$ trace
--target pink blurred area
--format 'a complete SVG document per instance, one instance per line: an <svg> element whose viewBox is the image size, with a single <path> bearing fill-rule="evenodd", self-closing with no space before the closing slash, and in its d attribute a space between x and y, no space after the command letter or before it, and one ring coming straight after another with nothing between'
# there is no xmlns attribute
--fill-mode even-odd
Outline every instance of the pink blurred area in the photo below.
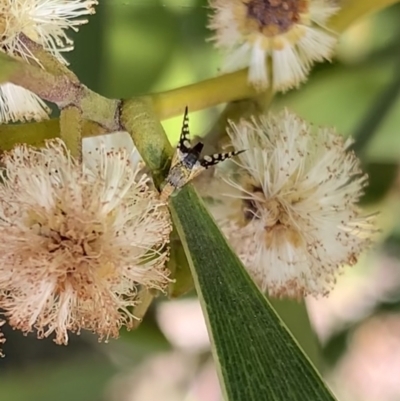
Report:
<svg viewBox="0 0 400 401"><path fill-rule="evenodd" d="M387 256L369 256L368 266L362 263L348 274L340 277L336 288L327 298L319 299L308 298L307 303L312 324L321 342L326 344L334 334L356 322L361 322L350 336L345 351L334 368L326 373L326 379L339 399L345 401L396 401L400 399L400 316L396 313L389 313L374 315L375 306L381 302L395 301L395 295L400 285L400 266L398 261ZM157 320L160 328L173 347L172 351L149 357L138 367L114 378L108 392L110 401L147 401L151 400L176 401L221 401L222 397L215 368L212 360L207 330L199 301L193 298L160 303L157 308Z"/></svg>
<svg viewBox="0 0 400 401"><path fill-rule="evenodd" d="M108 389L108 393L110 401L148 401L152 400L175 401L221 401L222 397L215 368L210 353L210 345L207 330L199 302L195 298L164 302L158 305L157 318L160 328L173 347L172 351L149 357L138 367L130 371L115 377Z"/></svg>
<svg viewBox="0 0 400 401"><path fill-rule="evenodd" d="M397 312L373 315L374 309L378 303L393 300L395 292L400 286L400 266L397 260L377 255L369 258L367 271L354 271L339 278L336 288L329 297L317 300L310 298L307 302L312 323L322 343L326 343L332 335L355 322L362 322L351 335L344 354L333 370L327 372L326 379L339 399L345 401L394 401L400 399L400 316ZM158 306L157 319L161 329L173 347L172 351L147 358L140 366L115 377L107 390L108 398L112 401L151 401L155 400L172 401L221 401L222 397L210 351L210 346L206 327L199 302L194 298L165 302Z"/></svg>

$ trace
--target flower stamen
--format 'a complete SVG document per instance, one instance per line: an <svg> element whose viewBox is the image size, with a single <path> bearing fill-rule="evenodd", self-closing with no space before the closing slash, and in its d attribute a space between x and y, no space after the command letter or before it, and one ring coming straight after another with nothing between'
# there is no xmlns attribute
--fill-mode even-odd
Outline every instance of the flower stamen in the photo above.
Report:
<svg viewBox="0 0 400 401"><path fill-rule="evenodd" d="M40 338L55 332L56 343L67 343L68 331L79 333L82 328L99 334L100 339L118 336L121 326L132 327L136 319L131 310L138 302L138 286L163 290L169 281L165 264L168 258L168 244L171 225L168 209L159 199L158 192L150 187L149 177L142 175L140 163L132 163L130 154L124 149L108 151L102 145L94 152L84 152L83 163L72 158L61 140L53 140L43 149L34 149L24 145L18 146L3 156L3 182L0 187L0 235L7 240L0 242L0 306L5 312L11 326L26 332L36 329Z"/></svg>
<svg viewBox="0 0 400 401"><path fill-rule="evenodd" d="M347 150L351 142L336 134L334 130L321 128L315 134L309 125L287 110L279 115L232 123L228 132L235 148L246 148L246 152L238 156L235 170L227 173L225 169L217 172L230 187L225 196L214 195L213 214L252 276L264 292L277 296L301 297L305 295L326 295L331 288L337 274L344 265L353 265L362 251L370 245L372 234L376 231L373 225L374 215L364 216L357 204L366 184L366 177L361 171L354 152Z"/></svg>
<svg viewBox="0 0 400 401"><path fill-rule="evenodd" d="M225 72L229 72L245 67L249 67L248 81L259 89L264 89L272 84L273 89L283 91L297 86L306 79L313 63L319 61L330 58L337 40L335 34L326 28L326 20L339 10L330 0L210 0L210 4L215 14L211 17L209 27L216 32L212 39L217 47L226 50Z"/></svg>

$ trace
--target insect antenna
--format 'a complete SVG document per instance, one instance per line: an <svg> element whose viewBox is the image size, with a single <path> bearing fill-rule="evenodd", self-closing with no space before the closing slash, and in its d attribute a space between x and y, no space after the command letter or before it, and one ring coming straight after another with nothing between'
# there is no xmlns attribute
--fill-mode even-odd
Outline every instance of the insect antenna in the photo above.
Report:
<svg viewBox="0 0 400 401"><path fill-rule="evenodd" d="M192 147L191 144L189 136L190 136L189 127L188 106L186 106L183 120L180 138L178 144L178 149L184 153L188 153Z"/></svg>
<svg viewBox="0 0 400 401"><path fill-rule="evenodd" d="M235 151L224 153L219 153L211 155L207 155L205 156L199 161L202 167L206 168L206 169L223 161L227 159L231 158L244 152L246 150L238 150L240 151Z"/></svg>

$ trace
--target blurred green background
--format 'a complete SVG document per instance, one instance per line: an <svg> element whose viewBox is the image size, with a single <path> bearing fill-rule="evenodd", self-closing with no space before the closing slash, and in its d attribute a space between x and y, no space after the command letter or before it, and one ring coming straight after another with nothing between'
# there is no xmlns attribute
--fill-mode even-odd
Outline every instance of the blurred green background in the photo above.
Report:
<svg viewBox="0 0 400 401"><path fill-rule="evenodd" d="M335 126L339 132L356 137L355 149L362 159L371 181L363 202L368 211L380 210L380 243L353 268L340 277L337 287L328 298L307 301L311 321L320 342L323 359L321 368L326 378L340 399L352 401L400 401L400 186L398 165L400 160L400 6L396 6L361 21L342 36L334 62L317 65L307 83L298 90L276 97L273 109L290 108L317 125ZM6 327L5 357L0 362L0 401L154 401L218 401L220 397L217 380L210 356L206 333L199 306L193 293L181 300L169 302L161 298L152 308L140 328L133 333L123 333L120 339L100 344L88 333L72 337L68 347L57 346L50 340L37 340L33 335L25 337ZM87 86L108 97L121 98L170 89L212 77L219 73L220 56L205 39L211 35L206 28L208 9L204 0L101 0L96 15L74 36L76 50L66 55L73 69ZM198 136L204 134L214 125L218 109L195 112L191 116L191 131ZM180 129L181 116L163 123L172 141L176 140ZM299 332L305 324L301 317L294 316ZM309 337L302 341L306 349L315 340Z"/></svg>

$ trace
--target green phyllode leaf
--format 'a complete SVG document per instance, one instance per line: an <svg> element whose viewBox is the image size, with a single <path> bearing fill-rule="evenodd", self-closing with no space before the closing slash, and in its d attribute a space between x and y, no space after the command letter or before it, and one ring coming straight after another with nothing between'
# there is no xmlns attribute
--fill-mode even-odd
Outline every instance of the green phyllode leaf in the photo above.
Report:
<svg viewBox="0 0 400 401"><path fill-rule="evenodd" d="M223 393L227 401L314 401L335 400L332 394L265 297L259 291L237 257L232 251L207 211L202 201L191 186L187 185L169 200L171 214L186 252L211 339L213 353Z"/></svg>

